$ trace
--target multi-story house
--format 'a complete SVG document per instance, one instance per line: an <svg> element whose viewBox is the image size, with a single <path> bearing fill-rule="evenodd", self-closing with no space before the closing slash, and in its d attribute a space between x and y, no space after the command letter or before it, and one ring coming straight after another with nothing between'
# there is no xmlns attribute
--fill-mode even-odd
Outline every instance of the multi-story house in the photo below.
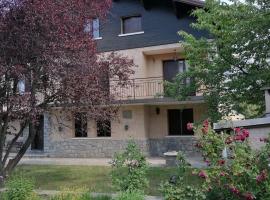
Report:
<svg viewBox="0 0 270 200"><path fill-rule="evenodd" d="M188 122L195 122L205 119L207 107L201 95L195 92L187 101L178 101L164 95L164 81L171 81L175 75L189 69L184 56L184 50L181 44L182 38L176 33L182 29L198 37L207 35L189 27L196 19L188 14L194 9L203 6L203 2L196 0L115 0L106 21L101 22L97 19L92 23L93 36L96 41L100 53L117 52L133 59L136 65L135 72L130 78L131 85L118 89L121 103L117 119L104 122L97 122L91 119L82 120L83 116L75 118L71 116L66 112L54 110L53 115L49 112L45 114L40 125L40 130L30 150L39 150L46 155L64 157L109 157L124 147L129 139L133 138L149 156L162 156L164 152L172 150L181 150L188 153L193 152L195 139L192 131L187 130L186 126ZM113 86L116 80L110 80L110 86Z"/></svg>

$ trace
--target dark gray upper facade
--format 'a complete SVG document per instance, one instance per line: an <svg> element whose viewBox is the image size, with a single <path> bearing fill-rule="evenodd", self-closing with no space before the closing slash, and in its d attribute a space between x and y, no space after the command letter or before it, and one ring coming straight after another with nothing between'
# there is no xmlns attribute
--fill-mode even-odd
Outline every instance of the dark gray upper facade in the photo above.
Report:
<svg viewBox="0 0 270 200"><path fill-rule="evenodd" d="M101 40L97 40L98 51L103 52L135 48L176 43L183 39L178 35L178 31L182 30L192 34L197 37L203 36L207 37L207 34L194 29L190 27L191 23L195 22L195 18L188 15L196 7L182 3L177 3L176 7L172 0L155 0L153 6L149 9L145 9L141 0L119 0L113 2L113 6L108 15L108 18L102 23L100 32ZM142 15L142 30L145 32L142 34L120 37L121 31L121 17L131 16L134 15Z"/></svg>

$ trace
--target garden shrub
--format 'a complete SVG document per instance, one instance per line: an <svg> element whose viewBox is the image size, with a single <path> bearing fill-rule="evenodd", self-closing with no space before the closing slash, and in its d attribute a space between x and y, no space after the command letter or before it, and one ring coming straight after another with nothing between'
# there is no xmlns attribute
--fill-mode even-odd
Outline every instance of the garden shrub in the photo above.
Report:
<svg viewBox="0 0 270 200"><path fill-rule="evenodd" d="M232 200L265 200L270 199L270 186L269 169L270 147L270 138L262 138L261 141L266 143L266 146L260 150L254 150L250 147L249 140L249 132L245 129L237 128L233 129L231 133L216 133L211 127L207 119L203 124L203 125L196 128L194 130L199 138L197 146L202 150L205 162L211 167L207 170L197 169L193 171L203 180L202 188L205 192L207 196L207 199Z"/></svg>
<svg viewBox="0 0 270 200"><path fill-rule="evenodd" d="M4 200L37 200L41 199L34 193L34 185L33 181L30 180L20 176L21 177L14 177L8 180L8 181L5 186L7 190L2 195Z"/></svg>
<svg viewBox="0 0 270 200"><path fill-rule="evenodd" d="M177 166L178 164L177 171L177 175L172 177L171 178L170 180L166 182L161 185L161 191L165 199L166 200L203 200L206 198L205 195L202 190L193 186L188 185L187 186L185 180L184 182L184 177L187 171L189 171L190 167L189 163L186 160L184 156L181 152L179 152L177 158Z"/></svg>
<svg viewBox="0 0 270 200"><path fill-rule="evenodd" d="M139 191L143 192L146 188L148 184L148 179L147 181L146 175L148 168L147 161L146 163L146 158L140 150L134 141L129 141L127 146L124 152L119 153L115 154L115 155L112 161L112 179L114 186L118 189L123 192L127 191L130 192L135 191Z"/></svg>
<svg viewBox="0 0 270 200"><path fill-rule="evenodd" d="M142 192L140 191L124 191L126 192L122 192L114 199L117 200L144 200L144 196Z"/></svg>

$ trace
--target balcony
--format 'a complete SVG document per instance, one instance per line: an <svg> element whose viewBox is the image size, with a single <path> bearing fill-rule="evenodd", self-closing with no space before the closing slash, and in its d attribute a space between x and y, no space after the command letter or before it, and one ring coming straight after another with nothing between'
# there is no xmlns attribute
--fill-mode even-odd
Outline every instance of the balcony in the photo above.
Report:
<svg viewBox="0 0 270 200"><path fill-rule="evenodd" d="M119 85L119 81L115 80L111 80L110 82L111 94L115 96L118 100L128 100L145 99L149 99L153 98L162 97L163 95L164 90L163 77L150 77L146 78L137 78L131 79L129 80L129 84L125 85Z"/></svg>

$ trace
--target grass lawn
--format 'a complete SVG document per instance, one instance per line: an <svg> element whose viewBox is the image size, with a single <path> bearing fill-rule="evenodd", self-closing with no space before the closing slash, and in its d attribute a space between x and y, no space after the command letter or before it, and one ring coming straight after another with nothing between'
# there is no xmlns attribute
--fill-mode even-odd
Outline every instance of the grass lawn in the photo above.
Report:
<svg viewBox="0 0 270 200"><path fill-rule="evenodd" d="M111 193L116 191L112 186L110 174L111 167L91 166L54 166L50 165L46 166L30 165L21 165L16 170L15 175L22 175L25 177L30 178L34 180L36 185L36 189L53 190L59 190L64 187L85 187L89 189L93 192L104 193ZM149 170L147 175L150 183L146 193L149 195L160 195L159 190L160 184L164 181L168 180L170 176L176 174L176 168L165 168L153 167L149 169ZM187 175L186 178L186 182L195 185L199 183L198 178L193 176Z"/></svg>

